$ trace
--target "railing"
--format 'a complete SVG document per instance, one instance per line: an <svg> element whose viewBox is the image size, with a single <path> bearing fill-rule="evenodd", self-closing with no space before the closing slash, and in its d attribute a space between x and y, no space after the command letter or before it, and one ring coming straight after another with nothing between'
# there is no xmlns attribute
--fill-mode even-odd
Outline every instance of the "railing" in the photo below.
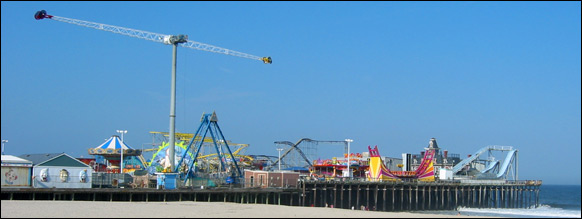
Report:
<svg viewBox="0 0 582 219"><path fill-rule="evenodd" d="M97 172L92 174L92 180L91 178L92 188L115 188L128 186L134 182L133 178L130 174L124 173L125 174L117 173L111 173Z"/></svg>
<svg viewBox="0 0 582 219"><path fill-rule="evenodd" d="M489 145L491 146L487 146L489 150L493 150L508 151L513 150L513 147L511 146L507 146L493 145Z"/></svg>
<svg viewBox="0 0 582 219"><path fill-rule="evenodd" d="M538 186L542 185L542 180L506 180L506 183L510 184L519 185L529 185Z"/></svg>

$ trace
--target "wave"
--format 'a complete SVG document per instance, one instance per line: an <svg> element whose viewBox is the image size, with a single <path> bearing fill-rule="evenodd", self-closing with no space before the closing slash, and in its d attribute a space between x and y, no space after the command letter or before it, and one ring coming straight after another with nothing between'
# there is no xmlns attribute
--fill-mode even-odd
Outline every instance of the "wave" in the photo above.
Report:
<svg viewBox="0 0 582 219"><path fill-rule="evenodd" d="M467 213L471 214L488 215L492 215L506 217L524 217L547 218L551 218L555 217L564 218L581 218L581 210L571 210L567 209L557 208L547 205L542 205L538 208L526 209L507 209L475 208L460 208L459 211L467 216Z"/></svg>
<svg viewBox="0 0 582 219"><path fill-rule="evenodd" d="M542 206L546 205L554 208L558 208L568 210L574 210L581 209L580 203L575 204L571 203L563 203L549 202L545 202L547 203L542 203Z"/></svg>

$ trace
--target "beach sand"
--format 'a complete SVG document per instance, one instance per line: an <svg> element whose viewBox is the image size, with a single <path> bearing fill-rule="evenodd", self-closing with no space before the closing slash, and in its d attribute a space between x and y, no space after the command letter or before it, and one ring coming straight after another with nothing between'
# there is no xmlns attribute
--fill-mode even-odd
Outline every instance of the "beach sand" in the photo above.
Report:
<svg viewBox="0 0 582 219"><path fill-rule="evenodd" d="M232 217L257 218L359 218L456 218L474 217L463 215L447 215L398 212L379 212L331 208L315 207L303 207L276 205L254 204L245 204L222 202L128 202L72 201L19 201L1 200L1 218L8 218L20 217L25 218L45 218L49 217L80 218L94 217L99 218L174 218L178 217L187 218L212 218L217 217L221 218Z"/></svg>

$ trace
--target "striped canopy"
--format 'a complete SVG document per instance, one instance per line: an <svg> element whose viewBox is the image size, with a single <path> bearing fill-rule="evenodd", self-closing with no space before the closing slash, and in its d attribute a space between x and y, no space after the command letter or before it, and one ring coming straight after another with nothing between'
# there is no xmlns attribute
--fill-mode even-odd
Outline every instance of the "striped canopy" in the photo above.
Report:
<svg viewBox="0 0 582 219"><path fill-rule="evenodd" d="M106 149L121 149L119 148L128 149L134 149L122 142L118 135L114 135L104 143L97 147L95 148Z"/></svg>
<svg viewBox="0 0 582 219"><path fill-rule="evenodd" d="M102 156L112 164L119 164L121 157L120 155L123 154L123 157L137 156L141 155L142 151L138 149L134 149L122 142L118 135L114 135L108 139L102 144L97 147L88 149L88 153L91 155Z"/></svg>

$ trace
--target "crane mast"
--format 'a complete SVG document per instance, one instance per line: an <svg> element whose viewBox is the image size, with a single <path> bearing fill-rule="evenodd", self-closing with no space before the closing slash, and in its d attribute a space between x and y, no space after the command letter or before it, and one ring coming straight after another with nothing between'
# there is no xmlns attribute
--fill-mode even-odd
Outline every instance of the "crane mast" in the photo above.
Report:
<svg viewBox="0 0 582 219"><path fill-rule="evenodd" d="M271 57L261 57L240 52L215 46L193 41L189 41L187 35L169 35L150 32L133 29L98 23L74 19L50 15L44 10L36 12L34 16L36 20L47 19L68 23L100 30L107 31L132 37L144 39L169 45L173 45L172 71L171 88L170 121L169 140L169 155L171 167L171 171L175 169L175 116L176 69L177 49L178 45L183 47L217 53L245 58L262 61L266 64L271 64L272 62Z"/></svg>

